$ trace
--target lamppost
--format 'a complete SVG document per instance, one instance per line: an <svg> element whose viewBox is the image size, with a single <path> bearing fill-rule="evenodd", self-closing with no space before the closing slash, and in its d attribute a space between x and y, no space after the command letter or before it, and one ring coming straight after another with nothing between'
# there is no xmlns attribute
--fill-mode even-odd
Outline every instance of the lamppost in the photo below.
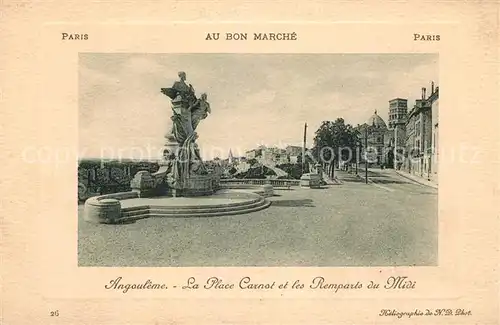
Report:
<svg viewBox="0 0 500 325"><path fill-rule="evenodd" d="M302 174L304 174L305 170L305 166L306 148L306 144L307 126L307 121L304 125L303 143L302 154Z"/></svg>
<svg viewBox="0 0 500 325"><path fill-rule="evenodd" d="M368 125L365 129L365 184L368 184Z"/></svg>
<svg viewBox="0 0 500 325"><path fill-rule="evenodd" d="M358 171L359 159L360 158L359 155L361 144L361 143L359 139L356 142L356 167L355 165L356 169L356 175L358 175Z"/></svg>
<svg viewBox="0 0 500 325"><path fill-rule="evenodd" d="M366 127L365 130L365 155L364 153L365 159L365 184L368 184L368 155L367 151L368 147L368 127Z"/></svg>

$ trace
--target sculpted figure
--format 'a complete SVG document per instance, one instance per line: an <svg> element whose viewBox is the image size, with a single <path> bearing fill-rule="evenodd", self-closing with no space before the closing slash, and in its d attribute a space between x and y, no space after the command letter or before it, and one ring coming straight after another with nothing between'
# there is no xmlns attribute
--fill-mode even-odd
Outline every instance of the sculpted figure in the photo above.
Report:
<svg viewBox="0 0 500 325"><path fill-rule="evenodd" d="M179 80L175 82L171 88L162 88L161 91L171 99L172 109L172 118L173 124L171 133L171 137L179 144L178 150L174 157L169 157L173 162L171 166L171 173L165 170L167 177L167 183L172 188L182 190L188 187L190 175L206 175L208 171L201 158L199 150L196 141L198 137L195 131L200 121L206 118L211 112L210 105L207 101L207 95L203 93L198 100L191 84L186 83L186 72L178 72Z"/></svg>
<svg viewBox="0 0 500 325"><path fill-rule="evenodd" d="M168 187L173 188L175 187L175 180L173 176L173 168L175 161L175 154L166 150L164 153L164 158L166 162L167 163L163 166L164 168L163 181Z"/></svg>
<svg viewBox="0 0 500 325"><path fill-rule="evenodd" d="M175 82L171 88L162 88L161 92L166 95L171 99L173 116L171 117L173 124L171 134L174 139L181 145L185 142L188 137L193 134L200 121L208 116L211 112L210 105L207 101L207 96L205 93L201 95L201 98L197 99L192 85L187 83L186 82L186 73L182 71L178 73L179 80Z"/></svg>
<svg viewBox="0 0 500 325"><path fill-rule="evenodd" d="M164 150L163 155L163 162L160 166L159 170L151 175L154 179L154 186L157 190L161 191L161 189L175 188L175 179L173 176L173 171L175 160L175 154L168 150Z"/></svg>
<svg viewBox="0 0 500 325"><path fill-rule="evenodd" d="M171 98L172 108L172 128L171 133L174 139L181 145L186 139L193 132L191 111L192 107L197 101L192 85L186 83L186 73L182 71L178 73L179 81L176 81L171 88L161 88L162 93Z"/></svg>
<svg viewBox="0 0 500 325"><path fill-rule="evenodd" d="M207 101L207 94L203 92L200 99L196 100L192 108L192 124L193 130L196 130L197 125L198 125L201 120L206 118L211 112L210 105Z"/></svg>
<svg viewBox="0 0 500 325"><path fill-rule="evenodd" d="M191 84L187 84L186 81L187 76L185 72L183 71L182 71L178 73L179 79L179 81L174 82L173 86L172 87L176 92L175 96L174 101L185 101L191 106L196 100L194 89Z"/></svg>
<svg viewBox="0 0 500 325"><path fill-rule="evenodd" d="M195 141L199 138L196 132L193 135L193 139L189 146L190 154L190 158L191 158L189 171L190 175L200 175L207 174L207 170L205 165L203 162L201 157L199 148Z"/></svg>

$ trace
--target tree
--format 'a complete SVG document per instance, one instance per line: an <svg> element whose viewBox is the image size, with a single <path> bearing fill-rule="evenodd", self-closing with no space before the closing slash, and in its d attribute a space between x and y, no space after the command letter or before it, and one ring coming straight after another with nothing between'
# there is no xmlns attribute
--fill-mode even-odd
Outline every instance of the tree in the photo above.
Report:
<svg viewBox="0 0 500 325"><path fill-rule="evenodd" d="M313 152L315 157L318 157L321 163L328 164L331 177L333 177L335 163L342 161L348 162L357 160L356 147L358 140L358 132L350 124L346 124L343 118L338 118L334 121L323 121L315 134Z"/></svg>
<svg viewBox="0 0 500 325"><path fill-rule="evenodd" d="M275 167L279 168L288 173L289 177L293 179L300 179L303 174L302 169L302 167L300 163L293 164L291 163L288 163L284 164L278 165Z"/></svg>

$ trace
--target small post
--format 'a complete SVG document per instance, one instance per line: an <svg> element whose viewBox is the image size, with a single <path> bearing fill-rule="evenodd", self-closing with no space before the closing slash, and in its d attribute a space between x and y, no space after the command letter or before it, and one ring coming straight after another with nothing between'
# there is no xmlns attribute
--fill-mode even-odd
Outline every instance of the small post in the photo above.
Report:
<svg viewBox="0 0 500 325"><path fill-rule="evenodd" d="M359 157L359 149L360 145L359 144L359 140L357 140L356 145L356 175L358 175L358 171Z"/></svg>
<svg viewBox="0 0 500 325"><path fill-rule="evenodd" d="M367 139L368 135L368 130L366 126L365 131L365 184L368 184L368 157L367 153L368 143Z"/></svg>
<svg viewBox="0 0 500 325"><path fill-rule="evenodd" d="M305 169L305 164L306 154L305 156L306 148L306 141L307 125L307 121L304 126L303 146L302 155L302 174L304 173Z"/></svg>

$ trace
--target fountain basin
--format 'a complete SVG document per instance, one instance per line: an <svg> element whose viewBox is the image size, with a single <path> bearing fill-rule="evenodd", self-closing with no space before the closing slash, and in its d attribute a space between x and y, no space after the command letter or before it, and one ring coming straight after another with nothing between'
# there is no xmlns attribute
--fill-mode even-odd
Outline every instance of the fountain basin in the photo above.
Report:
<svg viewBox="0 0 500 325"><path fill-rule="evenodd" d="M270 206L271 202L262 196L245 190L234 189L222 189L211 195L196 197L171 197L167 196L159 197L139 197L138 192L128 192L105 195L88 199L85 204L84 213L84 220L95 223L123 223L129 221L151 217L213 217L248 213L264 209ZM114 209L109 209L111 204Z"/></svg>

